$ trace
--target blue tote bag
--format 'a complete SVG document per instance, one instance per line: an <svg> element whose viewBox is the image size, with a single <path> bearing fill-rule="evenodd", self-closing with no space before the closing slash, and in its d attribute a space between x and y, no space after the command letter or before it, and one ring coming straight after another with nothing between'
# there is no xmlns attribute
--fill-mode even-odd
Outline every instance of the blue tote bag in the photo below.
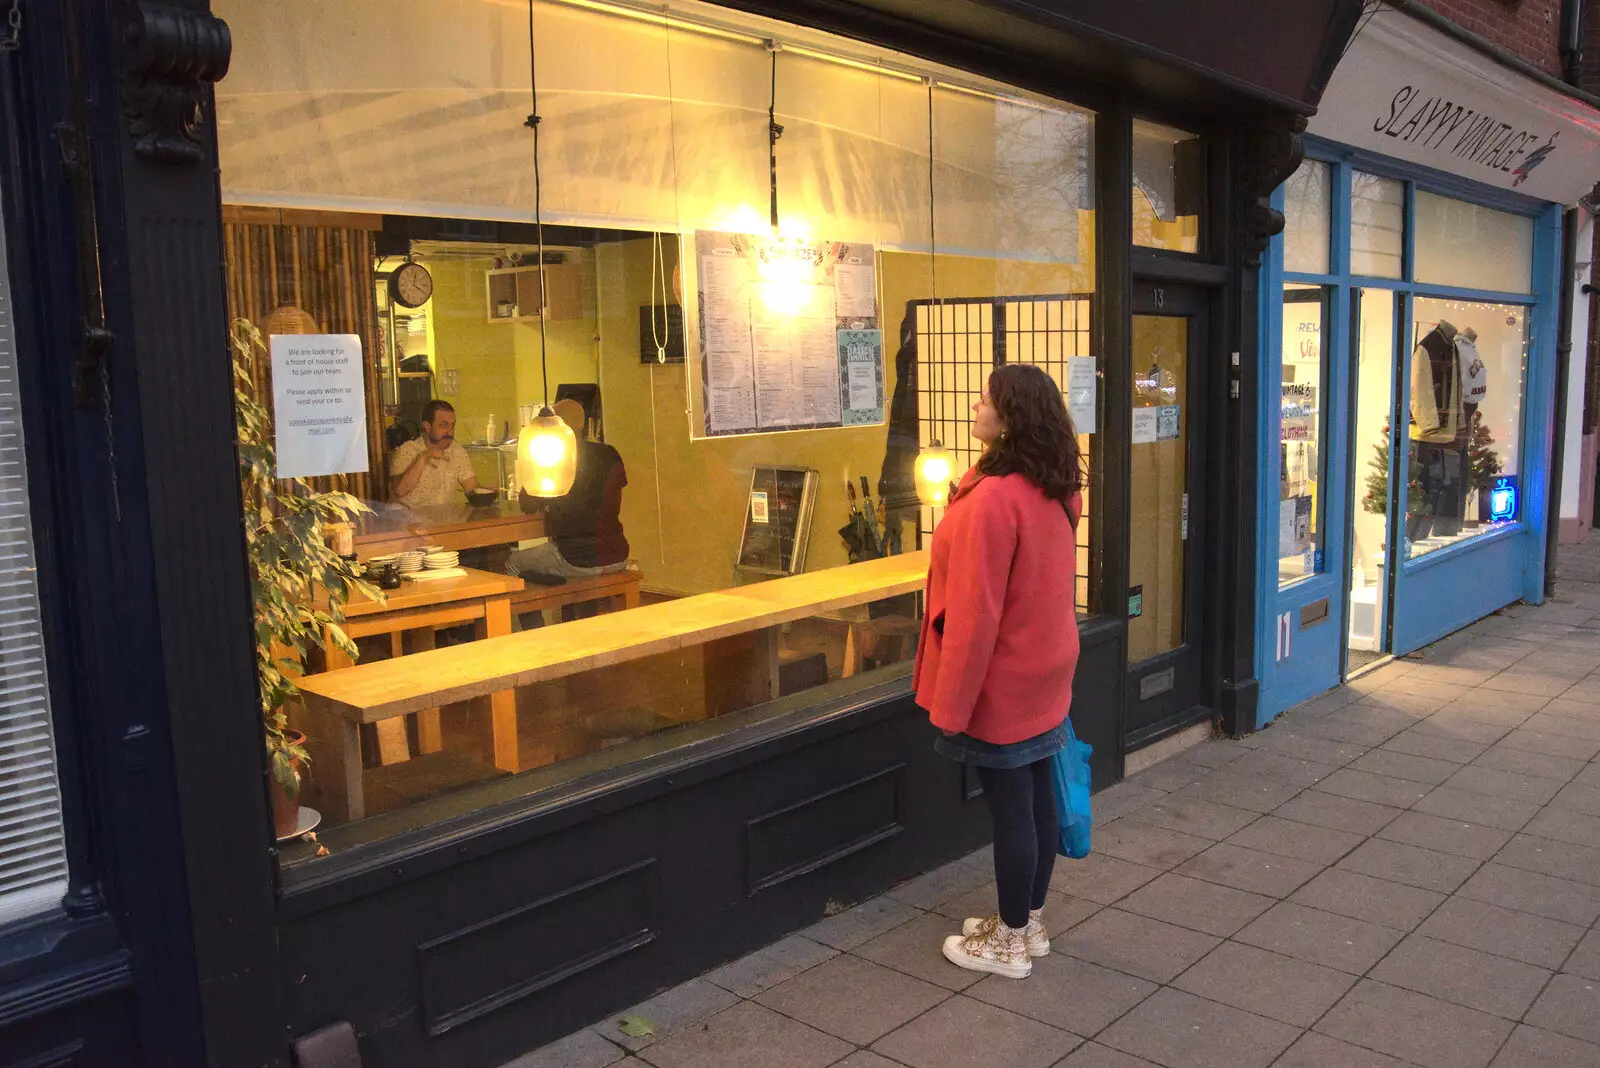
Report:
<svg viewBox="0 0 1600 1068"><path fill-rule="evenodd" d="M1077 739L1069 718L1066 722L1067 745L1053 756L1057 807L1060 823L1058 851L1063 856L1080 859L1089 855L1091 846L1092 816L1090 797L1090 757L1093 751L1091 746Z"/></svg>

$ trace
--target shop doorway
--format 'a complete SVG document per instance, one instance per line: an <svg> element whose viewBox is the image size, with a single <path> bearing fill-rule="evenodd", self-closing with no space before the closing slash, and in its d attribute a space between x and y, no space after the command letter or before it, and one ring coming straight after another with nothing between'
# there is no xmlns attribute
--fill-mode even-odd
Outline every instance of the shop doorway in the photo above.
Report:
<svg viewBox="0 0 1600 1068"><path fill-rule="evenodd" d="M1349 511L1349 552L1344 589L1348 592L1345 634L1344 677L1358 672L1392 652L1393 578L1389 545L1396 545L1393 482L1399 461L1405 459L1404 436L1407 421L1396 418L1394 388L1400 313L1399 294L1389 289L1359 288L1352 292L1353 373L1347 470L1351 471Z"/></svg>
<svg viewBox="0 0 1600 1068"><path fill-rule="evenodd" d="M1136 288L1132 325L1130 485L1127 527L1129 574L1127 614L1128 676L1125 728L1128 747L1135 747L1206 716L1202 676L1204 634L1200 623L1203 514L1205 359L1208 344L1207 303L1203 292L1168 285L1140 283Z"/></svg>

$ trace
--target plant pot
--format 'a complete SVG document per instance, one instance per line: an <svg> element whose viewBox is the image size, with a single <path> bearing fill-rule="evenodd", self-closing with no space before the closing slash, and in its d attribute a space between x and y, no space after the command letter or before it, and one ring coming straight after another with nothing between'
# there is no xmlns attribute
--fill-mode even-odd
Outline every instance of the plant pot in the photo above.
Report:
<svg viewBox="0 0 1600 1068"><path fill-rule="evenodd" d="M295 799L291 800L284 785L269 770L269 783L272 806L275 838L280 839L293 835L299 825L299 812L298 793ZM295 744L303 746L306 738L301 732L287 731L286 736ZM301 789L305 789L303 761L295 759L293 763L296 774L301 778Z"/></svg>

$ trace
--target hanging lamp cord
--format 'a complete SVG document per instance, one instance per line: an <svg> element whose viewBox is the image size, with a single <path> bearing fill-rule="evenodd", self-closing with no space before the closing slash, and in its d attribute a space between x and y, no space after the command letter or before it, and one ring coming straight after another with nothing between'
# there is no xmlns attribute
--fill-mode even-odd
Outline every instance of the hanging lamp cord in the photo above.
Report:
<svg viewBox="0 0 1600 1068"><path fill-rule="evenodd" d="M532 130L533 175L535 191L535 218L538 264L539 296L539 327L541 346L541 372L545 411L550 410L550 393L548 380L547 337L546 327L547 297L545 266L545 248L542 215L542 187L540 165L540 121L537 82L533 0L528 1L528 24L529 58L532 112L523 124Z"/></svg>
<svg viewBox="0 0 1600 1068"><path fill-rule="evenodd" d="M929 200L930 268L932 334L936 348L943 347L936 344L942 337L942 317L937 284L937 252L935 206L934 117L934 85L932 79L927 79L928 188ZM934 424L931 443L934 447L942 447L940 431L943 425L944 403L942 353L929 353L929 367L933 372L929 385L934 391L933 403L929 405Z"/></svg>
<svg viewBox="0 0 1600 1068"><path fill-rule="evenodd" d="M771 56L771 80L769 102L769 177L770 199L770 224L775 232L779 225L778 187L776 153L776 144L783 132L783 126L777 123L775 115L776 99L776 68L779 46L776 41L768 41L767 46Z"/></svg>

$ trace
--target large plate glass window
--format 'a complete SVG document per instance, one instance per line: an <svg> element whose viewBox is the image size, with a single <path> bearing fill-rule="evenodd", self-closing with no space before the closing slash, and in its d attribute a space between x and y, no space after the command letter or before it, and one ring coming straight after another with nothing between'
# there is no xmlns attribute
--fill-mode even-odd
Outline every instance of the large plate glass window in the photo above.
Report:
<svg viewBox="0 0 1600 1068"><path fill-rule="evenodd" d="M271 6L217 0L236 37L235 65L218 95L231 314L259 326L309 321L312 332L360 336L368 383L369 471L313 479L311 489L346 489L370 504L353 538L361 560L438 545L465 577L414 580L349 614L359 660L311 657L290 725L305 732L311 760L299 804L321 817L320 845L337 857L351 849L778 716L800 715L909 673L920 629L921 555L945 510L919 503L912 471L919 452L940 445L958 480L978 457L969 411L998 362L1034 362L1069 388L1091 474L1079 534L1079 612L1094 610L1098 486L1092 114L997 83L711 4L674 4L671 18L584 1L536 0L544 250L539 258L530 152L527 8L480 0L448 5L400 0L379 20L353 23L335 6L301 0ZM579 441L575 489L552 504L522 498L515 489L517 428L550 399ZM1195 234L1193 191L1167 176L1164 233ZM310 861L319 845L295 839L282 854L290 865ZM457 488L468 482L502 491L474 509ZM454 445L423 420L449 403ZM468 661L515 668L489 685ZM268 382L269 353L251 352L251 374ZM417 651L450 648L415 671ZM1185 134L1163 142L1172 168ZM769 105L784 132L769 145Z"/></svg>

